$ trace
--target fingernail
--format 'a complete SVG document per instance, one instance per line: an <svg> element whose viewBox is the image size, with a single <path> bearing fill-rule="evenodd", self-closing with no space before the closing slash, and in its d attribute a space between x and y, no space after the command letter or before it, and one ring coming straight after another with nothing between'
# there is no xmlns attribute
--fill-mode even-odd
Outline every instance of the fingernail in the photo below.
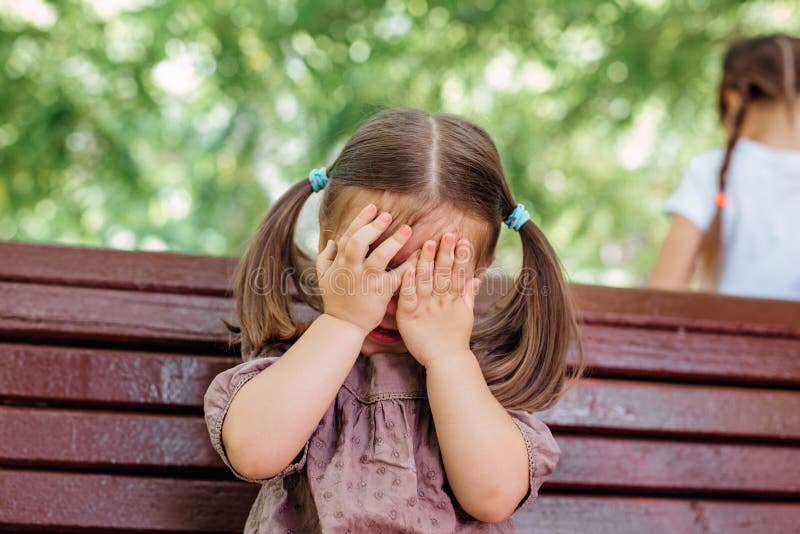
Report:
<svg viewBox="0 0 800 534"><path fill-rule="evenodd" d="M380 215L380 220L383 222L388 222L391 220L391 216L389 213L385 212L384 213Z"/></svg>
<svg viewBox="0 0 800 534"><path fill-rule="evenodd" d="M326 245L326 248L331 246L331 244L334 244L334 241L329 239Z"/></svg>

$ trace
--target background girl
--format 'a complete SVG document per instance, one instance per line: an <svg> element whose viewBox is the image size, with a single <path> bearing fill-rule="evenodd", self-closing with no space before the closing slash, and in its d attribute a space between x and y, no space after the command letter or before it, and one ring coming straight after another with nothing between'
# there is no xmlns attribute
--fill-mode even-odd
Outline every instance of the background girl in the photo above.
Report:
<svg viewBox="0 0 800 534"><path fill-rule="evenodd" d="M800 40L782 35L743 40L731 47L725 56L719 94L720 117L728 137L727 149L703 153L692 160L679 187L666 202L665 211L672 214L671 228L661 248L650 282L652 286L670 289L687 289L696 267L704 288L725 293L747 296L800 299L800 240L796 234L800 225L800 101L797 96L800 73Z"/></svg>
<svg viewBox="0 0 800 534"><path fill-rule="evenodd" d="M316 169L277 201L264 218L238 267L234 294L244 363L218 374L206 392L204 408L212 444L237 477L263 485L246 524L246 531L340 532L357 531L396 532L513 531L511 513L534 500L543 481L551 474L561 453L548 428L530 412L551 407L562 394L565 378L577 378L583 370L583 356L570 374L566 364L567 347L577 338L576 321L555 253L522 206L514 206L495 145L482 129L461 117L398 108L377 114L357 131L328 170ZM511 291L480 321L474 324L474 300L482 277L491 264L503 221L522 236L523 269ZM305 200L321 189L319 255L315 263L294 244L294 228ZM303 322L293 313L290 292L320 314Z"/></svg>

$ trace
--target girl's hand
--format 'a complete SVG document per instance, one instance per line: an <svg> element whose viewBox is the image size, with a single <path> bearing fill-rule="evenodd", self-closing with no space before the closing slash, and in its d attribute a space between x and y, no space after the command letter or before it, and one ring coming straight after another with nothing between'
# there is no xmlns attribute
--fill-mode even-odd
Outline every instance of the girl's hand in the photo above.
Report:
<svg viewBox="0 0 800 534"><path fill-rule="evenodd" d="M355 325L366 335L379 325L384 316L390 300L400 286L403 273L413 267L418 254L412 254L403 264L387 272L387 265L411 236L413 230L407 225L400 226L395 233L387 238L365 259L370 245L387 229L393 217L386 211L376 218L377 207L372 203L361 211L338 241L329 240L326 246L317 258L316 269L325 313Z"/></svg>
<svg viewBox="0 0 800 534"><path fill-rule="evenodd" d="M437 251L436 241L425 241L415 269L410 269L403 275L396 316L399 330L405 345L420 364L427 367L434 359L470 350L469 342L474 321L474 300L481 281L473 276L473 255L469 241L462 238L455 247L455 236L451 233L444 233Z"/></svg>

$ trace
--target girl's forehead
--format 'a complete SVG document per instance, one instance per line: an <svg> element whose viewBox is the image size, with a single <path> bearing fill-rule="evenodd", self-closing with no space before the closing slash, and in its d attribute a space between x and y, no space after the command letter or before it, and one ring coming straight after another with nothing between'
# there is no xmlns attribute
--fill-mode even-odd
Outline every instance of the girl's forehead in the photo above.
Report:
<svg viewBox="0 0 800 534"><path fill-rule="evenodd" d="M370 250L376 247L395 232L403 224L409 224L413 231L412 235L399 251L392 262L393 266L401 263L406 259L416 250L421 248L426 241L433 240L439 243L443 235L449 232L454 234L458 240L464 238L471 242L473 249L481 246L488 229L486 223L452 210L440 208L431 211L410 224L401 217L393 221L389 228L371 245Z"/></svg>

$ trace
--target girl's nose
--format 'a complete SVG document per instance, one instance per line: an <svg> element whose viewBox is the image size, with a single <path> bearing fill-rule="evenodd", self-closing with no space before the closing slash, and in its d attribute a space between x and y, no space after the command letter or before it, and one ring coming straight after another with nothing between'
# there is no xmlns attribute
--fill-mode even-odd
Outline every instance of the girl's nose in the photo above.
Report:
<svg viewBox="0 0 800 534"><path fill-rule="evenodd" d="M387 307L386 313L392 315L396 314L398 298L399 298L399 289L391 298Z"/></svg>

